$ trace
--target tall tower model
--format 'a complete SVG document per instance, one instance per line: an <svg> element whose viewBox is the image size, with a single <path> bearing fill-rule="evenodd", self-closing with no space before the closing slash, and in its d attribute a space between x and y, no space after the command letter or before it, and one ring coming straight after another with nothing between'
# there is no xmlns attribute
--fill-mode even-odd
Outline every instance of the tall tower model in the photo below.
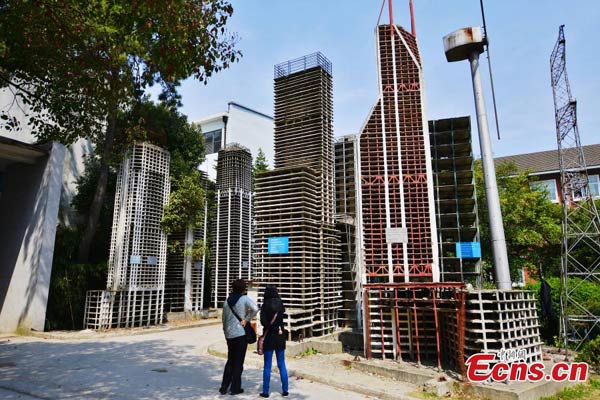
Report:
<svg viewBox="0 0 600 400"><path fill-rule="evenodd" d="M425 107L422 66L415 36L398 25L378 25L376 29L377 56L379 76L379 96L358 138L359 156L359 209L362 231L363 263L366 283L394 283L420 281L439 281L438 254L430 148L427 119L424 111Z"/></svg>
<svg viewBox="0 0 600 400"><path fill-rule="evenodd" d="M332 73L330 61L319 52L275 65L275 170L259 175L256 184L256 219L257 223L256 248L259 290L268 285L276 285L286 306L288 328L291 335L317 336L325 334L337 326L337 310L341 307L340 252L338 235L335 228L333 132L332 127Z"/></svg>
<svg viewBox="0 0 600 400"><path fill-rule="evenodd" d="M212 274L214 308L221 308L230 291L231 281L238 279L250 279L252 270L251 259L252 199L252 156L248 149L236 143L232 143L219 151L217 166L217 212L214 230L214 235L213 253L211 257L213 263Z"/></svg>
<svg viewBox="0 0 600 400"><path fill-rule="evenodd" d="M109 258L107 291L88 291L84 321L85 328L100 329L141 326L159 323L163 321L163 309L167 252L167 238L161 227L164 206L167 204L170 192L169 168L170 156L168 151L160 147L147 143L134 143L121 166L117 178L110 252Z"/></svg>

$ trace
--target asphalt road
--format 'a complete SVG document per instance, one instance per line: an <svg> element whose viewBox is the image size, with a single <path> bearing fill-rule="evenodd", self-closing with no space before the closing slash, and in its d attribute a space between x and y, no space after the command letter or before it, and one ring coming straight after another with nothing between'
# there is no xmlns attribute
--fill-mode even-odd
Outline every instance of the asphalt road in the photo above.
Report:
<svg viewBox="0 0 600 400"><path fill-rule="evenodd" d="M208 345L223 339L221 326L206 327L153 333L145 335L114 337L90 340L51 340L23 337L0 340L0 399L177 399L223 399L227 398L256 399L261 389L262 371L249 366L244 370L243 380L244 394L237 396L222 396L218 392L224 361L206 354ZM332 388L322 384L290 378L290 399L364 399L365 396ZM279 392L281 387L277 375L273 374L271 380L271 398L282 398Z"/></svg>

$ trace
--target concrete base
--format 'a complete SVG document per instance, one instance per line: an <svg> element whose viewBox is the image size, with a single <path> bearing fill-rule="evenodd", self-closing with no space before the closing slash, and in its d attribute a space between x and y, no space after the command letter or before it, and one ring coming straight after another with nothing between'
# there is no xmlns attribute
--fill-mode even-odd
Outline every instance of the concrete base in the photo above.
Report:
<svg viewBox="0 0 600 400"><path fill-rule="evenodd" d="M351 367L368 373L404 382L421 386L423 391L440 396L446 396L449 392L462 398L470 396L476 398L481 398L499 400L537 400L543 397L551 396L576 383L562 382L551 382L547 381L535 383L497 383L475 384L459 381L451 377L459 378L450 371L449 376L443 373L438 372L436 368L424 366L418 367L411 363L399 363L394 361L374 360L348 362ZM552 364L547 364L546 371L550 370Z"/></svg>
<svg viewBox="0 0 600 400"><path fill-rule="evenodd" d="M166 322L185 321L190 321L206 319L213 318L217 318L219 313L216 309L209 309L205 310L188 312L170 312L166 313Z"/></svg>

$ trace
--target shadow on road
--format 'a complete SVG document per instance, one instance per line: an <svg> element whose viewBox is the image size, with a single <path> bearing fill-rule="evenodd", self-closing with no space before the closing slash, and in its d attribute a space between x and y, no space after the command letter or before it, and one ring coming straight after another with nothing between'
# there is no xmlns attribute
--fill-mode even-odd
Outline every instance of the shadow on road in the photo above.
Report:
<svg viewBox="0 0 600 400"><path fill-rule="evenodd" d="M42 398L56 399L64 398L125 399L191 399L230 398L218 394L224 361L200 353L199 346L175 344L168 340L157 339L134 342L111 341L93 342L88 341L74 342L37 341L0 344L0 388L14 390ZM261 389L262 371L254 368L245 368L243 385L247 393L235 398L256 398ZM271 381L272 392L281 388L277 374L273 374ZM308 397L294 393L294 398L299 399ZM293 378L290 383L291 391L295 391ZM280 397L276 392L271 397Z"/></svg>

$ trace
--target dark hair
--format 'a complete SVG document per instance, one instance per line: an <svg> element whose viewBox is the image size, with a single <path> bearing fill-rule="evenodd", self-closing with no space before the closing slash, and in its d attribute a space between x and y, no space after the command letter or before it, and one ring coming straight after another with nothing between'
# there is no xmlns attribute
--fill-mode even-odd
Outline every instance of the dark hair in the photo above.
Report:
<svg viewBox="0 0 600 400"><path fill-rule="evenodd" d="M232 287L233 293L239 294L243 294L245 293L247 288L247 284L246 280L242 279L237 279L239 280L235 280L232 284Z"/></svg>
<svg viewBox="0 0 600 400"><path fill-rule="evenodd" d="M273 298L279 298L279 295L276 287L274 286L267 286L264 291L263 298L265 300Z"/></svg>

